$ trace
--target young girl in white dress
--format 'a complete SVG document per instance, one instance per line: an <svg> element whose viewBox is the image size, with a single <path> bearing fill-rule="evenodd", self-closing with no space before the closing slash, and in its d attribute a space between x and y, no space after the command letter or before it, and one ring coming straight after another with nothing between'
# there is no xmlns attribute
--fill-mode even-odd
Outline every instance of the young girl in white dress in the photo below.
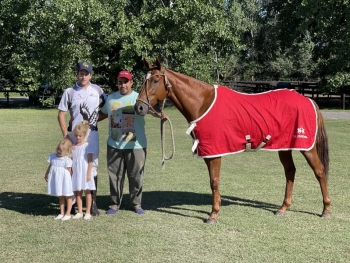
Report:
<svg viewBox="0 0 350 263"><path fill-rule="evenodd" d="M76 198L76 202L78 209L78 213L72 219L79 219L83 217L83 212L82 195L84 190L86 202L86 209L84 219L91 219L91 213L90 213L92 201L91 190L96 190L95 184L93 178L92 172L93 158L93 149L89 150L89 145L87 141L89 129L89 124L86 120L81 123L78 123L75 127L73 131L76 141L73 151L73 165L72 167L73 171L72 180L73 190Z"/></svg>
<svg viewBox="0 0 350 263"><path fill-rule="evenodd" d="M63 139L58 145L56 149L56 153L50 154L47 160L50 163L45 174L45 179L48 183L47 186L47 190L48 194L51 194L59 197L60 214L54 220L63 220L63 221L71 219L71 215L70 214L72 206L72 199L73 195L72 186L72 179L71 175L72 171L72 160L70 157L72 150L72 142L68 139ZM65 210L65 204L67 205Z"/></svg>

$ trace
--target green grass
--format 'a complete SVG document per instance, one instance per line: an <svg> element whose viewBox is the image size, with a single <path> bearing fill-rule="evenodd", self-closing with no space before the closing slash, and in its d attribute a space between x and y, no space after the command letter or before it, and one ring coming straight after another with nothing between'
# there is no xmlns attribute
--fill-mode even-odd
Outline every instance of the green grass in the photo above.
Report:
<svg viewBox="0 0 350 263"><path fill-rule="evenodd" d="M350 120L326 120L326 126L328 131L331 163L330 168L329 190L332 203L332 219L325 219L318 217L322 211L322 201L319 185L299 151L294 153L297 172L292 207L283 218L273 215L283 200L285 179L276 153L264 152L235 154L223 158L220 189L222 197L222 204L218 224L214 226L203 223L211 209L211 194L207 169L203 161L191 155L191 138L185 134L187 127L185 119L174 109L166 109L174 128L176 149L174 158L161 167L160 121L147 115L148 153L145 172L143 206L146 210L146 216L137 215L130 210L128 188L126 183L122 208L114 217L103 214L109 204L109 192L106 165L106 151L107 121L100 122L101 153L99 171L98 206L102 215L87 222L83 220L62 222L53 220L58 211L58 198L47 195L44 176L47 166L46 157L54 150L61 137L56 117L57 109L0 109L0 132L1 136L0 161L0 262L213 262L350 262L349 156L350 141L348 135ZM166 153L170 156L171 148L169 129L166 125Z"/></svg>

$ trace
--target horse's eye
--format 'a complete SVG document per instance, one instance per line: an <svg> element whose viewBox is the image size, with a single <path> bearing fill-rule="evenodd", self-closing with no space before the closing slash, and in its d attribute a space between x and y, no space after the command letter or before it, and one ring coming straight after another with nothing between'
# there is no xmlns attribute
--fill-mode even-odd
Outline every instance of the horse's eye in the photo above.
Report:
<svg viewBox="0 0 350 263"><path fill-rule="evenodd" d="M160 81L158 79L154 79L153 82L155 84L156 84Z"/></svg>

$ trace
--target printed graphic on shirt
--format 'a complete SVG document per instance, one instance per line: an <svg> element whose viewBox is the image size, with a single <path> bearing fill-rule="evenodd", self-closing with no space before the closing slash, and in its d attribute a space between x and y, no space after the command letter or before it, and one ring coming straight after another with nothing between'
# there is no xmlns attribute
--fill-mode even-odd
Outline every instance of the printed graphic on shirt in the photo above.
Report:
<svg viewBox="0 0 350 263"><path fill-rule="evenodd" d="M91 84L87 89L83 89L76 85L68 90L65 97L64 95L60 102L59 109L64 111L69 110L71 117L69 121L68 131L72 131L76 124L84 120L88 121L91 130L97 130L98 109L100 105L104 104L105 99L105 95L102 90L97 86Z"/></svg>
<svg viewBox="0 0 350 263"><path fill-rule="evenodd" d="M130 102L126 105L123 105L123 102L118 101L111 104L111 110L110 108L111 114L110 120L111 132L111 137L116 141L136 141L135 124L135 115L133 106Z"/></svg>
<svg viewBox="0 0 350 263"><path fill-rule="evenodd" d="M89 110L89 108L86 103L84 103L80 105L80 114L82 115L83 119L83 120L87 120L89 123L90 129L92 130L96 130L98 115L98 111L97 113L96 109L91 113Z"/></svg>

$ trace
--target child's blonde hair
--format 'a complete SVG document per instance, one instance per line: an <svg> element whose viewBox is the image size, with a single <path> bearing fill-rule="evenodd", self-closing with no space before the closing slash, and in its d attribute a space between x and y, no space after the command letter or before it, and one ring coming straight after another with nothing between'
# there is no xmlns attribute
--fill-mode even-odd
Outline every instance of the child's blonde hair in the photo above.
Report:
<svg viewBox="0 0 350 263"><path fill-rule="evenodd" d="M67 139L64 139L57 145L56 149L56 153L58 157L70 156L70 153L71 155L73 145L71 140Z"/></svg>
<svg viewBox="0 0 350 263"><path fill-rule="evenodd" d="M84 135L85 141L87 137L89 132L89 122L87 120L83 120L83 121L77 124L74 129L73 132L74 135L78 132L82 133Z"/></svg>

